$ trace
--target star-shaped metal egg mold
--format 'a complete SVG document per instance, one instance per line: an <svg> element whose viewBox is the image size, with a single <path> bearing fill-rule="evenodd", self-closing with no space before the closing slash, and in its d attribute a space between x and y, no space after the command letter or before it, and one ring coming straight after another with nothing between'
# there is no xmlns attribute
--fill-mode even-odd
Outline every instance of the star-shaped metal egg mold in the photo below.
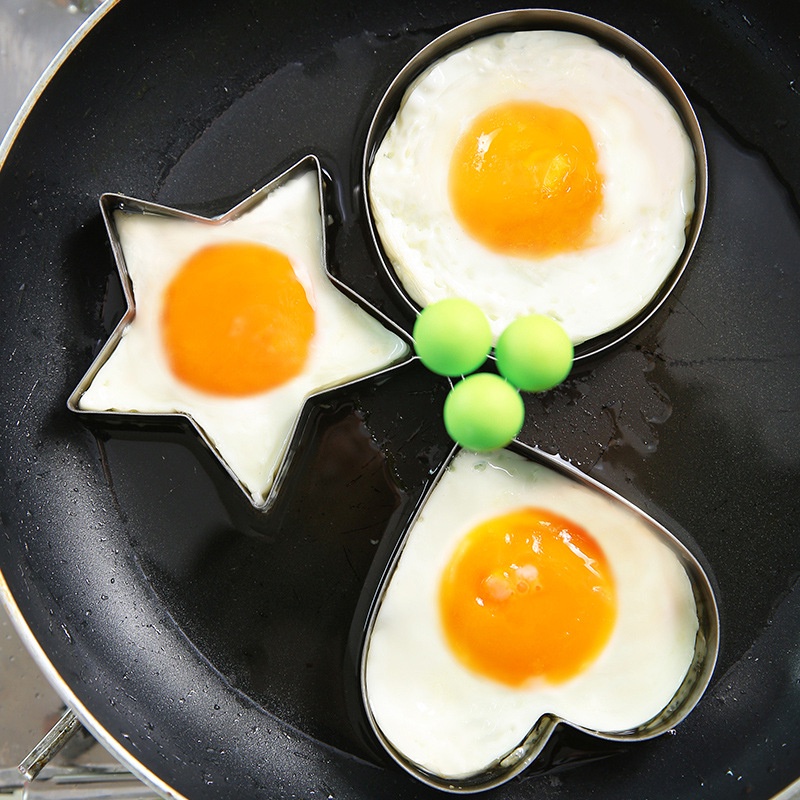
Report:
<svg viewBox="0 0 800 800"><path fill-rule="evenodd" d="M128 307L120 322L68 400L68 407L79 414L135 416L137 420L175 416L187 419L256 508L267 508L276 492L289 444L306 401L320 393L381 372L409 358L409 346L394 330L389 321L330 274L327 263L324 175L319 160L310 154L224 214L211 218L116 194L104 194L100 203ZM267 389L234 396L203 389L176 375L164 340L165 293L182 266L203 248L240 244L263 245L287 256L312 311L314 328L300 372ZM209 326L208 308L197 307L196 329ZM280 347L289 334L285 326L273 334Z"/></svg>

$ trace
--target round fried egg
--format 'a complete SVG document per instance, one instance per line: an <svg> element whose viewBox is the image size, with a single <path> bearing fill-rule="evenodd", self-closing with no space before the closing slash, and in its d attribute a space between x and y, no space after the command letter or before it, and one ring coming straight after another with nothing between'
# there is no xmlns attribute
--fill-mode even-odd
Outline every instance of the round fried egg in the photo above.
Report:
<svg viewBox="0 0 800 800"><path fill-rule="evenodd" d="M407 89L398 112L376 151L368 175L368 197L379 240L407 294L422 307L446 297L464 297L480 305L491 319L495 337L517 317L539 312L558 320L576 344L617 328L642 310L661 287L684 250L687 225L694 209L695 161L692 145L680 118L663 94L624 59L586 36L565 31L535 30L500 33L475 40L433 63Z"/></svg>
<svg viewBox="0 0 800 800"><path fill-rule="evenodd" d="M552 715L590 730L610 734L641 727L670 705L693 664L699 625L692 584L682 562L660 532L620 501L508 450L483 455L461 450L427 499L407 538L380 602L364 653L364 698L377 730L404 759L435 775L454 780L477 775L515 750L544 715Z"/></svg>
<svg viewBox="0 0 800 800"><path fill-rule="evenodd" d="M289 179L243 212L223 222L122 210L114 211L114 222L135 299L135 314L118 343L78 401L81 410L188 414L256 504L264 502L306 396L382 369L407 354L407 345L333 285L325 271L318 171L307 170Z"/></svg>

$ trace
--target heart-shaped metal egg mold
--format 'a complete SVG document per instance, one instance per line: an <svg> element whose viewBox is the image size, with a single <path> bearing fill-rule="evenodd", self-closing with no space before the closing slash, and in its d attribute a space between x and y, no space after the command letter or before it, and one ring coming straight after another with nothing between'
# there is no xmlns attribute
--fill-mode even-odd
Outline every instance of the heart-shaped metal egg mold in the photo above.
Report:
<svg viewBox="0 0 800 800"><path fill-rule="evenodd" d="M376 252L388 285L411 315L443 296L463 296L477 303L487 313L498 336L509 316L543 312L557 319L572 335L578 360L594 355L621 341L642 326L666 300L685 269L697 241L705 212L707 185L706 152L699 124L687 97L665 66L642 45L612 26L578 14L553 10L529 9L495 13L466 22L448 31L418 52L397 75L381 99L368 132L362 166L365 208ZM512 258L507 270L503 258L493 262L492 246L481 246L455 222L452 191L448 191L447 165L458 138L476 109L502 102L520 90L508 86L523 79L503 74L497 94L481 85L467 89L452 62L475 44L482 45L498 34L580 34L599 44L608 62L645 87L663 106L664 117L680 134L688 163L681 199L672 201L670 246L655 245L654 222L644 225L634 221L639 209L650 205L657 183L634 155L636 146L614 143L614 162L607 155L620 129L598 146L610 171L604 205L613 188L627 181L625 192L635 185L642 196L598 234L604 244L552 257ZM492 76L498 65L487 58L501 58L516 45L499 44L490 54L483 51L458 69ZM647 247L664 253L660 266L648 283L633 287L633 273L641 274L652 252ZM651 146L648 158L653 168L679 161L670 149L659 144ZM621 239L636 228L648 251L631 256ZM617 98L599 101L599 114L616 113ZM618 120L596 119L591 132L616 125ZM471 94L478 98L448 111L449 102ZM623 201L615 199L602 207L603 218L615 219L612 205ZM563 276L542 294L530 299L554 274ZM383 150L397 122L405 132ZM544 103L577 105L556 94ZM537 270L534 282L516 280L533 268ZM633 304L612 308L627 291ZM619 270L619 279L609 279L615 267L624 263L633 265ZM596 324L587 320L601 309L605 319ZM423 97L415 101L422 81L426 81ZM586 88L588 106L597 92ZM570 325L585 326L586 330L570 332ZM578 82L588 79L592 69L587 69ZM643 137L654 142L652 128ZM376 200L379 180L382 188L380 201ZM639 125L626 120L622 128Z"/></svg>
<svg viewBox="0 0 800 800"><path fill-rule="evenodd" d="M374 735L399 765L426 784L451 792L478 792L503 783L528 767L546 769L561 732L578 731L610 746L653 738L674 727L694 708L709 682L717 657L719 620L713 592L705 572L690 551L664 527L619 496L561 460L516 443L509 449L483 455L456 449L407 530L401 534L379 580L377 592L367 611L360 653L360 684L366 715ZM479 673L462 659L447 632L442 609L442 580L469 532L486 521L527 507L569 519L588 533L602 549L616 587L616 615L610 635L597 654L566 679L531 678L514 686ZM557 532L565 546L592 568L586 549L566 528ZM536 554L529 564L515 564L519 575L536 578ZM543 552L534 541L532 551Z"/></svg>

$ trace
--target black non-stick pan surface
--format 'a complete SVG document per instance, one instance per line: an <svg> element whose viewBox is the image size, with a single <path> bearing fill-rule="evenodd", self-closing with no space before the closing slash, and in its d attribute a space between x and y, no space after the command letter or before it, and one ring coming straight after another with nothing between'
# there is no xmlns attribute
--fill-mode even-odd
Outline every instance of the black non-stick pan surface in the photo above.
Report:
<svg viewBox="0 0 800 800"><path fill-rule="evenodd" d="M331 181L331 270L408 331L411 323L382 280L364 219L360 164L370 118L390 80L419 48L458 22L512 5L492 2L290 3L196 0L124 0L111 4L53 76L9 143L0 176L0 236L2 324L0 559L9 604L44 669L83 720L141 775L161 789L191 798L432 798L439 795L389 765L363 735L344 691L349 679L347 637L363 583L384 535L401 527L451 448L439 418L447 384L413 363L385 377L330 393L305 409L288 482L268 515L253 508L187 426L90 423L67 411L66 399L121 316L124 304L97 201L102 192L117 192L209 215L220 213L309 152L318 155ZM627 747L575 768L522 778L487 794L492 797L560 799L769 798L800 776L800 423L800 230L795 196L800 183L800 15L797 4L703 0L586 2L563 6L613 24L644 44L670 68L696 106L709 154L709 206L696 252L672 297L634 337L578 368L561 388L529 399L523 439L567 459L666 524L700 558L715 584L721 615L721 646L716 674L702 702L674 734ZM584 743L566 741L560 761L581 760Z"/></svg>

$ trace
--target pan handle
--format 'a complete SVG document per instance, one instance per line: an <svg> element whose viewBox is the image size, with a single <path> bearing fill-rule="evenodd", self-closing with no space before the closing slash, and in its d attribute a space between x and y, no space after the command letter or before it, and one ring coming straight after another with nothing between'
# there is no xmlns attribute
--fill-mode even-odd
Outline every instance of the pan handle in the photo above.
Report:
<svg viewBox="0 0 800 800"><path fill-rule="evenodd" d="M69 740L83 725L74 713L68 709L53 727L23 760L19 765L18 769L24 778L30 781L34 780L44 767L66 744Z"/></svg>
<svg viewBox="0 0 800 800"><path fill-rule="evenodd" d="M55 725L42 739L16 769L0 770L0 795L9 790L23 792L18 796L24 800L158 800L159 796L142 783L121 765L103 766L60 767L48 765L74 735L84 728L74 712L67 710Z"/></svg>

